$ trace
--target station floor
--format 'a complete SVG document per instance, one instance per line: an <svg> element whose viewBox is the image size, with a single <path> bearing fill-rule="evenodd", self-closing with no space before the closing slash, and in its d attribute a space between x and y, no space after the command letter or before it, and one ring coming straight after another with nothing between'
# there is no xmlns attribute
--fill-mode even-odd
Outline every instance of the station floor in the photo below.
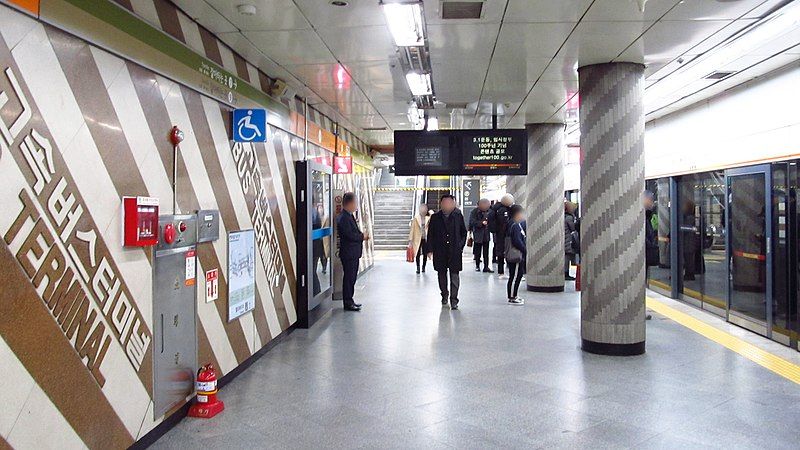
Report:
<svg viewBox="0 0 800 450"><path fill-rule="evenodd" d="M562 294L521 293L527 302L523 307L505 304L505 280L469 270L462 272L461 310L442 309L433 270L417 276L412 265L392 257L379 258L375 267L359 280L356 299L365 305L361 313L344 313L340 306L310 330L296 330L220 392L227 409L213 420L185 419L153 446L162 448L285 448L478 449L501 448L664 448L720 448L797 449L800 432L800 386L656 312L648 323L646 355L626 358L595 356L579 349L579 297L570 283ZM700 311L698 317L712 317Z"/></svg>

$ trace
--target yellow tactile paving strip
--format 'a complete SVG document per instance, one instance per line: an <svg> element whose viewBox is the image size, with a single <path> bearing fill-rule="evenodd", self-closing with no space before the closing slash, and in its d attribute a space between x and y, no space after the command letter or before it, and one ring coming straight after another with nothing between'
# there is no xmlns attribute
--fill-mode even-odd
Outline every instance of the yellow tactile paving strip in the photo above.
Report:
<svg viewBox="0 0 800 450"><path fill-rule="evenodd" d="M800 366L799 366L719 329L718 329L651 297L647 297L647 307L656 312L729 349L773 372L793 382L800 384Z"/></svg>

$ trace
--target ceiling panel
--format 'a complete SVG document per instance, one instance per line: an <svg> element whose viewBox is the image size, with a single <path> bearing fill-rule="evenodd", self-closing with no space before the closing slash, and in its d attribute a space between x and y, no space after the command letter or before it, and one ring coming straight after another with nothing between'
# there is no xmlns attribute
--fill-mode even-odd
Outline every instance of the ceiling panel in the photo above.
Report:
<svg viewBox="0 0 800 450"><path fill-rule="evenodd" d="M568 23L538 23L534 24L520 23L505 23L502 28L494 57L504 60L520 59L527 60L534 58L552 58L573 30L576 24Z"/></svg>
<svg viewBox="0 0 800 450"><path fill-rule="evenodd" d="M375 61L346 63L345 67L355 81L365 88L370 85L377 84L391 84L396 81L394 73L396 73L399 81L403 81L402 76L402 71L396 62L385 60L383 61Z"/></svg>
<svg viewBox="0 0 800 450"><path fill-rule="evenodd" d="M266 54L281 65L291 65L325 63L335 63L336 60L316 33L312 30L293 30L289 31L272 31L248 32L242 33Z"/></svg>
<svg viewBox="0 0 800 450"><path fill-rule="evenodd" d="M364 103L370 101L355 85L348 88L343 88L338 86L326 85L310 85L309 87L325 101L333 106L338 107L340 110L344 107L343 104L348 103Z"/></svg>
<svg viewBox="0 0 800 450"><path fill-rule="evenodd" d="M386 26L370 26L368 27L326 28L317 30L322 38L327 44L337 59L344 63L364 61L387 60L395 56L396 52L393 39Z"/></svg>
<svg viewBox="0 0 800 450"><path fill-rule="evenodd" d="M359 84L362 88L370 100L375 102L411 101L411 95L409 90L405 83L381 84L369 83L367 84Z"/></svg>
<svg viewBox="0 0 800 450"><path fill-rule="evenodd" d="M239 30L229 20L218 12L204 0L172 0L180 8L190 17L198 23L213 33L226 32L234 32Z"/></svg>
<svg viewBox="0 0 800 450"><path fill-rule="evenodd" d="M641 0L596 0L592 5L584 17L582 21L592 21L615 22L627 21L642 22L651 22L659 19L681 0L647 0L645 4L644 10L640 9ZM687 0L691 2L704 1L706 0Z"/></svg>
<svg viewBox="0 0 800 450"><path fill-rule="evenodd" d="M763 0L745 0L729 1L707 0L693 0L691 1L683 1L679 3L670 11L665 19L670 20L713 20L726 19L730 20L739 18L743 16L748 17L748 13L755 8L767 2Z"/></svg>
<svg viewBox="0 0 800 450"><path fill-rule="evenodd" d="M306 84L314 86L334 86L343 84L342 76L349 78L342 66L337 63L331 64L316 64L294 65L287 65L285 68Z"/></svg>
<svg viewBox="0 0 800 450"><path fill-rule="evenodd" d="M684 55L698 55L704 53L740 32L753 24L758 20L754 19L741 19L728 23L730 24L718 31L687 51Z"/></svg>
<svg viewBox="0 0 800 450"><path fill-rule="evenodd" d="M580 66L602 63L611 62L639 38L654 22L646 22L627 21L623 22L583 22L579 23L576 30L570 37L557 56L564 58L577 56ZM642 54L637 62L642 62L643 56L643 49L638 53Z"/></svg>
<svg viewBox="0 0 800 450"><path fill-rule="evenodd" d="M361 128L373 128L386 127L388 126L385 120L379 115L373 114L367 115L347 115L348 120L358 127Z"/></svg>
<svg viewBox="0 0 800 450"><path fill-rule="evenodd" d="M204 0L217 11L230 20L241 31L257 31L303 29L311 28L308 22L292 0L253 0L241 1L219 0ZM244 15L238 12L238 5L246 4L256 6L256 13L252 15ZM203 0L190 0L194 3L201 3Z"/></svg>
<svg viewBox="0 0 800 450"><path fill-rule="evenodd" d="M554 0L533 2L529 0L510 0L506 16L506 22L570 22L577 23L588 7L592 2L592 0Z"/></svg>
<svg viewBox="0 0 800 450"><path fill-rule="evenodd" d="M397 114L406 114L409 108L409 101L397 101L393 102L377 102L373 104L378 110L382 114L388 115Z"/></svg>
<svg viewBox="0 0 800 450"><path fill-rule="evenodd" d="M721 30L732 22L731 21L715 20L707 20L703 21L661 21L656 23L635 43L615 60L620 61L626 61L664 64L678 57L711 35Z"/></svg>
<svg viewBox="0 0 800 450"><path fill-rule="evenodd" d="M459 59L469 58L473 59L490 58L500 24L482 24L478 23L470 24L458 23L460 24L436 25L428 25L429 46L432 60Z"/></svg>
<svg viewBox="0 0 800 450"><path fill-rule="evenodd" d="M331 5L329 1L325 0L295 0L300 9L315 28L328 27L345 27L360 26L385 25L385 17L381 9L377 4L377 0L348 0L348 5L343 7Z"/></svg>
<svg viewBox="0 0 800 450"><path fill-rule="evenodd" d="M432 64L434 87L437 100L447 103L477 102L486 75L489 59L473 60L468 59L460 60L439 60L433 59Z"/></svg>
<svg viewBox="0 0 800 450"><path fill-rule="evenodd" d="M491 84L513 83L518 81L531 82L529 83L522 83L529 85L540 77L551 62L552 58L538 58L534 57L526 59L520 58L516 58L506 59L495 56L492 60L486 83Z"/></svg>
<svg viewBox="0 0 800 450"><path fill-rule="evenodd" d="M554 58L541 77L541 81L561 81L565 80L572 81L578 81L578 75L577 70L578 64L578 60L577 56L567 56Z"/></svg>

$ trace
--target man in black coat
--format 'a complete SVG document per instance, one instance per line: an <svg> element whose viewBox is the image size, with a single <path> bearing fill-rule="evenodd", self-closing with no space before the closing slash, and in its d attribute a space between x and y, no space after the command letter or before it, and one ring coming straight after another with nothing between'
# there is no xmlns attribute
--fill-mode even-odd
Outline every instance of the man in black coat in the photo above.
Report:
<svg viewBox="0 0 800 450"><path fill-rule="evenodd" d="M359 263L362 253L363 242L370 239L369 235L360 231L353 215L357 206L355 194L348 192L343 195L342 206L343 210L337 219L337 231L339 238L339 256L341 260L343 269L343 306L345 311L360 311L362 305L354 302L354 288L358 273Z"/></svg>
<svg viewBox="0 0 800 450"><path fill-rule="evenodd" d="M501 278L504 276L505 238L507 234L510 215L510 209L514 204L514 196L508 193L503 195L500 202L496 202L490 209L490 230L493 234L494 246L494 254L498 267L497 271Z"/></svg>
<svg viewBox="0 0 800 450"><path fill-rule="evenodd" d="M480 271L481 255L483 256L483 263L484 265L483 272L491 273L494 271L489 268L490 262L489 257L490 233L489 229L490 213L490 203L488 199L480 199L477 208L473 209L470 215L469 226L468 231L472 232L474 248L473 251L476 271Z"/></svg>
<svg viewBox="0 0 800 450"><path fill-rule="evenodd" d="M448 194L442 196L440 202L440 210L431 217L428 234L428 244L432 256L434 268L437 272L442 301L442 305L447 305L449 299L451 310L457 310L459 301L458 294L460 283L459 273L462 269L462 253L468 237L463 215L455 206L455 198ZM449 274L449 291L448 288L448 270Z"/></svg>

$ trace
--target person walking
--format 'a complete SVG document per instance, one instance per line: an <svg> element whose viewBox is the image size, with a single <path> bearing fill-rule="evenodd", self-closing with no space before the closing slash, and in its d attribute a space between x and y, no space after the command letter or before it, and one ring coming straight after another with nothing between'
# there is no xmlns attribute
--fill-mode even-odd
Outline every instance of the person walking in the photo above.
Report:
<svg viewBox="0 0 800 450"><path fill-rule="evenodd" d="M509 277L507 285L508 303L512 305L524 305L524 300L518 296L519 286L522 278L526 271L526 260L527 256L526 237L526 229L527 231L524 209L519 205L513 205L510 210L511 219L507 237L508 247L505 252L508 264L509 273Z"/></svg>
<svg viewBox="0 0 800 450"><path fill-rule="evenodd" d="M419 205L417 215L410 221L409 241L409 245L412 246L415 255L416 265L416 273L425 272L428 256L427 239L430 220L428 206L424 203ZM422 265L420 268L420 259L422 259Z"/></svg>
<svg viewBox="0 0 800 450"><path fill-rule="evenodd" d="M489 273L493 273L493 270L489 268L490 263L489 258L490 233L489 232L490 206L489 200L484 198L479 200L478 207L472 210L469 221L469 232L472 233L473 243L473 250L475 265L475 271L480 271L481 257L482 255L484 265L483 272Z"/></svg>
<svg viewBox="0 0 800 450"><path fill-rule="evenodd" d="M500 202L495 203L491 208L490 223L490 230L493 234L494 246L494 251L497 263L497 272L501 279L504 278L504 266L505 238L507 234L510 215L509 217L510 208L514 203L514 199L513 195L507 193L502 196Z"/></svg>
<svg viewBox="0 0 800 450"><path fill-rule="evenodd" d="M576 280L570 274L570 265L576 263L576 254L579 253L580 244L576 214L576 204L565 200L564 207L565 212L564 219L564 226L565 236L564 245L565 259L564 268L565 280Z"/></svg>
<svg viewBox="0 0 800 450"><path fill-rule="evenodd" d="M455 197L447 193L440 198L440 210L431 217L430 222L428 236L429 251L433 260L434 268L437 272L441 296L442 305L447 305L449 300L451 310L457 310L459 302L458 293L460 282L459 273L462 269L462 257L463 249L466 243L467 233L463 215L455 206ZM449 273L449 290L448 287L448 271Z"/></svg>
<svg viewBox="0 0 800 450"><path fill-rule="evenodd" d="M355 193L348 192L343 195L342 204L342 212L337 219L337 231L340 242L339 254L343 269L343 285L342 290L344 311L360 311L362 306L354 301L354 290L359 268L359 260L362 256L363 242L370 239L370 235L361 232L353 215L357 207Z"/></svg>

